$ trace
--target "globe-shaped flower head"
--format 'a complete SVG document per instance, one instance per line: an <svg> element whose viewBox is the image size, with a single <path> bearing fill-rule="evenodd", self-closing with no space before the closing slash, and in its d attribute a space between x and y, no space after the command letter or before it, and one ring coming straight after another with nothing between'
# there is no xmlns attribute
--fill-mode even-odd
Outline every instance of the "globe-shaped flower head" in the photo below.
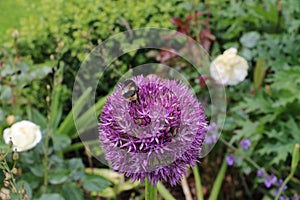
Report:
<svg viewBox="0 0 300 200"><path fill-rule="evenodd" d="M135 84L136 87L131 87L132 95L136 94L136 98L132 98L129 102L124 96L124 83L120 83L110 97L109 96L100 116L99 131L99 138L101 143L101 147L105 149L106 153L106 158L111 164L113 169L121 173L125 173L125 176L132 178L133 181L138 180L144 181L145 178L155 186L160 179L166 181L175 186L180 180L188 164L194 166L199 156L207 127L203 108L185 84L172 80L165 80L153 75L148 77L138 76L131 79Z"/></svg>

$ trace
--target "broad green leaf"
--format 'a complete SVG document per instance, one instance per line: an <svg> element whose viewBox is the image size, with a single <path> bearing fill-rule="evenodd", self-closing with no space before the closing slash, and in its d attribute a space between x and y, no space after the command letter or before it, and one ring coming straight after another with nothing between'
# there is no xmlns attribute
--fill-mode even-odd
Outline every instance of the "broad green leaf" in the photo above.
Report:
<svg viewBox="0 0 300 200"><path fill-rule="evenodd" d="M4 100L10 100L12 97L12 91L11 87L5 86L4 85L1 89L0 98Z"/></svg>
<svg viewBox="0 0 300 200"><path fill-rule="evenodd" d="M79 158L73 158L68 161L68 168L70 171L70 176L73 180L78 181L76 180L82 179L80 178L84 175L85 171L84 170L85 168L83 164L81 159Z"/></svg>
<svg viewBox="0 0 300 200"><path fill-rule="evenodd" d="M105 179L102 178L98 176L93 175L89 175L87 174L81 179L81 183L85 190L87 190L93 192L100 192L104 190L105 188L109 187L111 183Z"/></svg>
<svg viewBox="0 0 300 200"><path fill-rule="evenodd" d="M30 166L30 170L35 176L39 177L43 177L44 173L43 172L43 167L44 166L40 165L35 164L35 165Z"/></svg>
<svg viewBox="0 0 300 200"><path fill-rule="evenodd" d="M59 194L53 193L51 194L42 194L42 196L38 199L41 200L64 200L66 199Z"/></svg>
<svg viewBox="0 0 300 200"><path fill-rule="evenodd" d="M71 111L69 112L67 116L61 124L56 132L59 134L67 135L70 136L76 132L76 128L74 123L73 114L74 114L76 118L81 111L82 113L82 109L85 105L85 102L89 97L91 90L91 88L87 88L87 89L77 101L78 102L75 102L73 107Z"/></svg>
<svg viewBox="0 0 300 200"><path fill-rule="evenodd" d="M30 120L34 122L38 125L39 125L42 130L46 129L47 125L47 119L44 115L43 116L41 112L40 114L40 111L36 109L31 107L29 112L31 112L31 114L32 118Z"/></svg>
<svg viewBox="0 0 300 200"><path fill-rule="evenodd" d="M240 41L243 46L248 48L252 48L256 46L260 38L260 34L257 32L252 31L254 32L249 32L245 34L241 37Z"/></svg>
<svg viewBox="0 0 300 200"><path fill-rule="evenodd" d="M71 144L71 140L68 136L62 135L53 134L52 137L54 150L59 151L61 151L68 147Z"/></svg>
<svg viewBox="0 0 300 200"><path fill-rule="evenodd" d="M86 168L85 171L88 174L93 175L100 176L110 181L115 184L116 184L120 183L122 179L124 179L123 175L116 172L110 169L96 168Z"/></svg>
<svg viewBox="0 0 300 200"><path fill-rule="evenodd" d="M19 191L20 191L23 186L25 190L27 195L28 195L29 199L32 199L32 190L31 185L27 182L23 180L19 180L17 183L17 187Z"/></svg>
<svg viewBox="0 0 300 200"><path fill-rule="evenodd" d="M67 181L70 171L67 169L60 169L59 171L52 173L49 174L49 182L52 184L61 184L65 182L66 181Z"/></svg>
<svg viewBox="0 0 300 200"><path fill-rule="evenodd" d="M77 184L74 183L67 183L69 184L64 184L62 188L62 194L65 199L77 200L81 200L84 199L84 194L82 190L82 189L75 185Z"/></svg>

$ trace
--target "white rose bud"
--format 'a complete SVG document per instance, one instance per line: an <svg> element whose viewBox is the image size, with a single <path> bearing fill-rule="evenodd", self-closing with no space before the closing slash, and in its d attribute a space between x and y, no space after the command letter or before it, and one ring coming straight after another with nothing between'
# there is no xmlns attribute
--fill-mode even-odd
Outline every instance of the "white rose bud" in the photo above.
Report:
<svg viewBox="0 0 300 200"><path fill-rule="evenodd" d="M19 152L25 151L30 149L36 146L40 141L42 137L40 127L33 123L29 121L24 120L14 124L9 128L5 129L4 132L3 137L6 143L8 144L10 140L12 141L13 145L13 149L15 149Z"/></svg>
<svg viewBox="0 0 300 200"><path fill-rule="evenodd" d="M217 82L223 85L235 85L244 80L248 73L248 64L246 60L240 56L237 55L237 49L235 48L231 48L227 50L221 55L220 55L214 60L213 61L210 66L210 72L213 79Z"/></svg>

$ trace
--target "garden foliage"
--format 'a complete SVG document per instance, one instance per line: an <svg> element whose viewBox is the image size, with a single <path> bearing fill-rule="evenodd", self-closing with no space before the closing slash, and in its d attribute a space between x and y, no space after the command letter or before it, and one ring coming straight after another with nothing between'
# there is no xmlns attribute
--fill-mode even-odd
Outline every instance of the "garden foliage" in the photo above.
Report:
<svg viewBox="0 0 300 200"><path fill-rule="evenodd" d="M229 148L223 145L216 145L214 157L224 157L224 151L232 152L238 158L235 163L236 170L241 170L248 183L248 193L242 195L252 197L259 193L259 197L274 197L274 193L266 190L259 179L253 178L260 167L282 179L286 177L290 169L291 156L295 144L300 142L300 61L299 57L300 47L300 3L296 0L268 0L264 1L252 0L239 1L235 0L209 1L196 3L177 0L163 2L156 0L136 1L58 0L43 0L31 9L39 15L30 15L20 19L19 35L14 38L9 35L3 35L0 41L6 41L1 44L0 61L0 104L0 133L10 125L5 121L9 115L14 115L17 121L28 119L39 125L43 135L42 141L34 150L22 153L17 165L22 171L18 183L18 188L24 186L30 198L51 199L82 199L86 196L102 195L108 198L114 198L124 191L129 190L137 192L139 184L132 184L121 176L98 165L91 165L92 159L86 148L86 155L82 153L83 146L78 137L73 119L71 97L75 77L80 65L90 51L114 34L136 28L151 27L168 28L182 32L188 30L187 34L200 42L205 38L208 51L213 59L232 46L238 49L238 54L246 59L249 65L248 75L245 81L237 85L226 87L227 114L222 136ZM96 106L99 113L105 102L105 96L112 88L122 74L132 67L150 62L157 62L162 60L149 57L148 51L137 51L124 55L114 62L108 70L111 77L105 77L98 90ZM300 174L298 169L291 181L285 195L300 194ZM83 111L85 99L89 97L90 87L73 107L74 113ZM196 91L201 91L200 78L186 69L187 78L193 81ZM81 127L86 130L93 128L84 122L91 116L91 109L80 120ZM248 151L243 151L239 143L243 139L252 140ZM187 20L191 16L198 17L202 22L196 25ZM236 198L228 194L220 194L220 198ZM163 53L156 50L156 55ZM139 189L138 195L143 195ZM78 157L83 156L83 160Z"/></svg>

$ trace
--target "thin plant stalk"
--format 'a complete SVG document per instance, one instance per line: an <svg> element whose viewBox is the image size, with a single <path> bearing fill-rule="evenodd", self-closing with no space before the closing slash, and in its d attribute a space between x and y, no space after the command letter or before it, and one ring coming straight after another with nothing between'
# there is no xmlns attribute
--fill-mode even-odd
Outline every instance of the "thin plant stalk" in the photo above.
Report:
<svg viewBox="0 0 300 200"><path fill-rule="evenodd" d="M157 200L157 189L153 184L148 182L148 179L146 179L145 182L145 200Z"/></svg>
<svg viewBox="0 0 300 200"><path fill-rule="evenodd" d="M213 186L212 191L209 198L211 200L217 200L223 180L225 176L227 168L226 158L224 158L224 159L216 179Z"/></svg>
<svg viewBox="0 0 300 200"><path fill-rule="evenodd" d="M196 186L197 196L197 200L204 200L203 194L202 191L202 187L201 180L198 167L196 164L196 166L192 168L195 179Z"/></svg>
<svg viewBox="0 0 300 200"><path fill-rule="evenodd" d="M161 196L166 200L176 200L172 195L165 187L160 181L157 183L157 189Z"/></svg>
<svg viewBox="0 0 300 200"><path fill-rule="evenodd" d="M294 149L292 158L291 169L290 173L284 181L280 188L278 193L275 199L276 200L278 200L284 189L284 188L287 184L293 177L296 171L297 166L299 161L299 157L300 145L298 144L296 144Z"/></svg>

